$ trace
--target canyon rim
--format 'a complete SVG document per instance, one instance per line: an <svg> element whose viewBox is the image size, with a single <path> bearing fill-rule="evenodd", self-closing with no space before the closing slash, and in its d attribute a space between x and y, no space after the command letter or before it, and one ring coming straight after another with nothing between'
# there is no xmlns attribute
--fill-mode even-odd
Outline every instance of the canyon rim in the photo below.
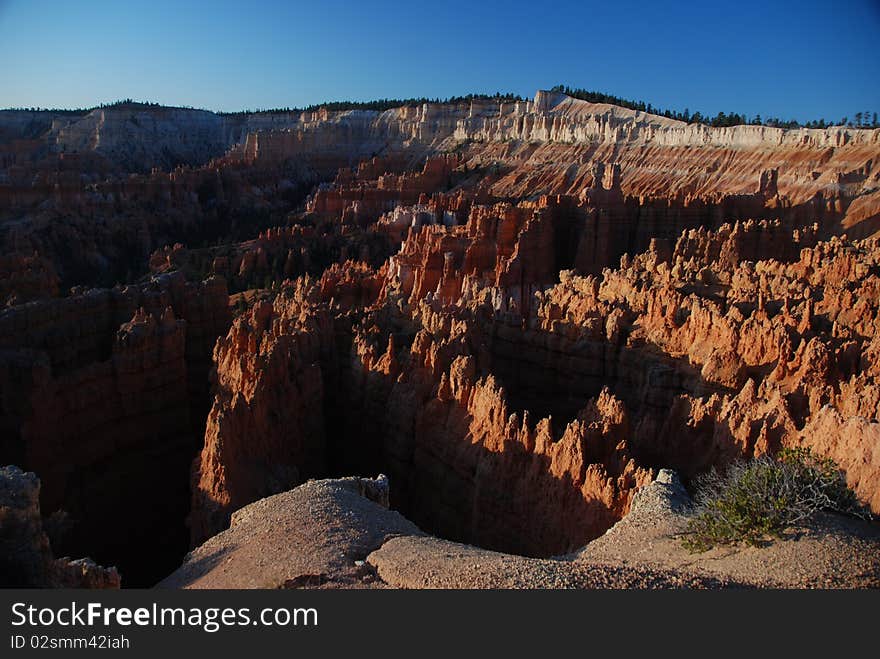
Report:
<svg viewBox="0 0 880 659"><path fill-rule="evenodd" d="M115 568L130 585L172 584L260 584L246 561L222 580L203 559L214 542L236 557L245 545L232 539L244 521L271 527L293 514L284 534L259 549L269 555L292 541L311 554L343 524L338 546L352 565L299 566L314 559L280 555L272 585L297 584L309 573L319 585L394 585L399 561L432 559L434 544L421 545L408 560L389 553L387 538L400 533L481 548L488 560L500 552L551 565L575 584L594 564L576 553L627 517L639 492L669 468L687 483L708 470L789 447L806 447L837 462L860 501L880 513L880 285L879 129L710 127L540 90L529 100L476 99L371 110L309 111L227 117L206 112L122 104L67 118L44 112L3 111L5 181L1 189L4 309L0 313L3 461L34 474L20 532L36 548L88 558ZM308 481L382 474L381 493L356 522L348 522L352 480L317 490ZM709 579L668 565L650 580ZM331 490L326 520L297 518L328 495ZM31 570L42 583L55 578L48 558ZM371 528L388 517L381 504L398 512L382 533ZM85 580L117 584L96 566ZM864 541L876 552L876 529L866 524ZM168 168L168 155L191 164ZM819 570L815 579L844 576Z"/></svg>
<svg viewBox="0 0 880 659"><path fill-rule="evenodd" d="M0 109L0 584L7 587L208 589L623 588L880 588L880 122L866 110L851 120L786 121L719 112L714 118L561 85L528 92L368 101L330 101L297 108L225 112L126 99L82 109ZM786 490L773 509L814 506L776 526L760 515L732 541L707 514L750 516L730 479L738 472L806 477L819 504ZM262 93L278 62L246 87ZM431 65L439 90L448 89L438 58ZM316 72L335 56L315 48ZM366 81L384 91L381 73Z"/></svg>

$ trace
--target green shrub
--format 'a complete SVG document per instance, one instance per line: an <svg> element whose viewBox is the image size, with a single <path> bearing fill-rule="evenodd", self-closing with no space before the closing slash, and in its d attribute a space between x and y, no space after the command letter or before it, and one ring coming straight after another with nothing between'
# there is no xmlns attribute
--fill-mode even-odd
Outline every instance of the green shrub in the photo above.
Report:
<svg viewBox="0 0 880 659"><path fill-rule="evenodd" d="M761 544L768 536L780 537L785 529L796 526L822 510L865 516L869 516L859 504L853 492L847 486L840 470L833 460L816 456L808 449L782 449L775 459L767 456L733 464L722 474L714 469L698 480L694 511L689 521L683 544L691 552L703 552L717 545L742 542L754 546Z"/></svg>

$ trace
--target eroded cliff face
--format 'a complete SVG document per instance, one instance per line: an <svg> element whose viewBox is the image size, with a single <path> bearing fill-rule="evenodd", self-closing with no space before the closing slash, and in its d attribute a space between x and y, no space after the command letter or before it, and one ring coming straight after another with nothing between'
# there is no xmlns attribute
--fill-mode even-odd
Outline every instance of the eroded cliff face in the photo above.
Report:
<svg viewBox="0 0 880 659"><path fill-rule="evenodd" d="M196 248L248 239L282 222L320 178L308 165L293 164L283 169L231 165L224 167L179 168L170 172L156 171L149 175L108 173L88 175L75 163L60 167L50 161L9 171L13 181L0 187L0 242L6 262L0 264L0 292L3 302L25 301L64 292L74 285L106 286L139 280L146 272L152 251L181 242Z"/></svg>
<svg viewBox="0 0 880 659"><path fill-rule="evenodd" d="M408 175L399 159L372 159L339 174L310 198L304 218L336 223L342 235L366 226L401 246L386 262L378 299L348 300L343 313L326 304L310 313L335 316L336 360L310 353L322 366L323 447L330 473L383 471L391 476L393 504L423 527L440 535L514 552L545 556L574 548L602 532L626 511L633 492L658 467L673 466L689 477L737 459L800 443L832 456L823 434L857 412L876 422L877 411L862 354L870 356L876 305L839 317L846 300L874 299L876 243L822 239L842 228L848 206L871 175L870 163L856 161L877 151L875 133L803 131L801 135L764 129L711 130L558 98L542 97L518 107L438 111L430 131L422 131L431 107L390 111L374 121L394 124L414 141L442 142L450 124L459 147L454 158L431 159ZM849 461L848 478L863 499L874 504L874 459L870 423L847 425ZM323 129L316 123L308 137L281 136L259 135L244 159L277 158L315 148ZM234 508L219 479L200 473L195 487ZM800 176L801 166L840 171L844 160L860 172L839 175L830 187L820 173ZM816 352L840 358L847 366L822 370ZM221 442L210 419L205 450L214 456ZM365 114L332 119L368 132ZM215 411L230 408L228 391L215 399ZM199 528L195 541L223 527ZM335 294L327 282L320 288L325 300ZM850 406L834 418L835 400ZM845 258L865 259L858 265L838 265ZM824 270L850 273L829 280ZM249 414L268 404L255 400Z"/></svg>
<svg viewBox="0 0 880 659"><path fill-rule="evenodd" d="M880 141L880 131L842 128L785 130L760 126L717 128L680 122L608 105L591 103L540 91L533 101L516 103L479 102L459 105L427 105L382 112L315 113L290 129L249 133L244 147L230 154L249 162L276 161L344 150L355 162L376 153L402 151L421 156L440 150L454 150L470 171L486 168L492 173L483 183L494 196L519 198L541 194L576 194L596 182L596 168L611 162L618 167L621 194L635 198L660 197L687 205L694 200L753 194L755 181L761 179L760 193L768 197L782 196L792 205L815 204L837 214L836 222L846 216L853 199L859 199L847 223L849 230L859 226L866 236L876 231L877 198L873 193L879 173L874 164Z"/></svg>
<svg viewBox="0 0 880 659"><path fill-rule="evenodd" d="M322 389L305 387L286 393L287 407L324 409L323 450L330 471L382 471L392 478L392 503L425 530L450 538L527 555L553 555L576 548L604 531L626 512L635 489L651 479L653 470L669 464L688 477L735 460L801 444L838 461L859 497L877 511L878 446L875 441L880 416L875 369L879 279L876 241L815 241L815 227L785 233L778 220L685 231L673 247L654 242L650 249L595 277L562 271L558 285L528 279L535 287L528 307L516 303L522 285L497 278L497 269L447 269L446 276L467 276L467 285L451 287L434 257L449 252L445 238L455 239L458 232L434 228L421 258L409 260L412 277L402 277L392 265L377 303L342 313L323 303L309 312L293 303L287 312L299 314L300 334L304 313L313 315L312 343L328 335L327 313L337 316L336 345L351 342L346 363L326 361L317 350L310 356L322 365ZM228 390L216 398L204 449L222 463L216 421L234 413ZM213 463L197 473L196 488L235 508ZM224 353L217 366L234 365L227 387L254 348L232 332L223 346L239 346L236 359ZM271 403L275 387L261 396L247 385L234 397L252 416ZM224 478L238 469L250 479L273 472L248 460L226 460ZM280 344L278 323L249 339L253 345ZM259 432L261 440L300 435L285 423L283 432ZM521 241L533 240L527 222L512 232ZM197 541L222 528L201 526ZM265 309L259 305L251 311L250 328ZM308 284L301 280L292 288L300 298ZM294 368L285 381L296 382L302 375ZM287 450L299 450L300 440L288 440Z"/></svg>
<svg viewBox="0 0 880 659"><path fill-rule="evenodd" d="M385 112L355 111L220 116L200 111L136 106L99 109L85 115L29 117L12 112L0 115L0 214L0 246L20 262L12 275L0 270L0 291L7 299L18 288L22 299L53 292L45 266L23 261L36 253L49 262L63 284L108 285L140 276L151 251L182 241L192 247L240 241L282 224L317 181L334 182L315 191L305 206L310 222L329 221L364 228L385 214L386 233L401 240L401 227L428 208L444 215L443 223L462 224L469 204L563 196L576 198L590 228L578 259L602 266L613 265L622 252L643 252L652 236L674 240L683 229L749 219L788 219L796 226L819 222L822 238L845 232L852 238L868 237L880 229L877 158L880 131L843 128L785 130L756 126L713 128L541 92L532 101L515 103L486 102L396 108Z"/></svg>
<svg viewBox="0 0 880 659"><path fill-rule="evenodd" d="M153 168L169 169L181 164L200 165L222 154L252 131L287 128L300 124L300 113L259 113L225 115L203 110L132 103L122 103L85 112L24 111L0 110L0 142L3 154L23 160L41 153L50 152L91 157L107 166L123 171L148 172Z"/></svg>
<svg viewBox="0 0 880 659"><path fill-rule="evenodd" d="M685 234L667 260L652 251L622 262L620 270L603 273L603 279L568 277L542 296L553 331L580 337L590 322L605 327L607 337L625 337L624 347L675 358L674 380L688 375L687 390L660 401L664 414L644 416L633 440L636 455L650 463L668 463L690 476L734 458L774 451L783 446L804 445L835 459L846 471L848 482L876 512L877 445L870 436L878 428L878 403L875 362L878 310L877 241L850 243L837 239L801 250L799 257L787 263L779 260L738 260L732 265L714 257L688 258L681 254L683 245L697 236ZM864 424L852 422L847 432L831 438L830 433L849 417L859 417ZM762 227L733 227L730 235ZM708 233L703 242L710 245L715 237Z"/></svg>
<svg viewBox="0 0 880 659"><path fill-rule="evenodd" d="M146 286L87 291L67 298L16 306L0 312L0 415L2 460L39 473L42 480L41 506L47 515L62 510L69 527L58 539L56 550L118 565L131 585L148 585L172 564L186 541L185 519L189 497L185 482L189 464L203 426L208 404L207 379L214 339L226 331L230 320L225 285L220 279L190 285L179 273L158 278Z"/></svg>
<svg viewBox="0 0 880 659"><path fill-rule="evenodd" d="M301 280L277 297L273 306L260 302L237 321L216 352L219 386L205 436L205 446L194 473L193 540L199 542L227 526L230 512L257 498L282 491L327 470L384 468L395 484L391 502L418 523L447 536L535 555L556 553L574 548L600 533L623 514L635 487L650 480L650 471L638 468L628 455L626 441L629 423L623 406L606 391L586 405L556 442L548 418L535 422L509 414L504 392L491 374L480 378L465 324L445 338L442 323L452 322L424 307L412 318L390 304L376 308L353 325L350 307L327 301L328 283ZM377 291L366 268L350 263L348 267L360 273L362 286Z"/></svg>
<svg viewBox="0 0 880 659"><path fill-rule="evenodd" d="M861 499L880 513L878 254L880 131L841 128L787 131L754 126L714 129L540 92L532 102L407 106L383 112L327 112L218 117L209 113L132 108L61 117L0 116L0 301L0 460L38 473L44 513L63 510L72 524L57 540L62 551L119 565L127 585L148 585L194 544L226 528L235 510L313 478L382 472L390 476L392 505L425 530L444 537L529 556L550 556L578 548L626 515L636 490L668 466L690 479L713 466L799 444L836 460ZM102 290L80 287L121 281L131 284Z"/></svg>
<svg viewBox="0 0 880 659"><path fill-rule="evenodd" d="M194 538L205 539L227 524L230 513L248 502L289 489L295 484L325 472L325 436L322 409L324 389L320 363L322 354L332 360L333 332L330 315L312 308L304 295L302 284L289 299L276 299L274 304L259 302L247 313L236 320L228 335L217 342L214 355L217 366L216 396L208 418L205 445L194 465L194 489L193 512L190 523Z"/></svg>

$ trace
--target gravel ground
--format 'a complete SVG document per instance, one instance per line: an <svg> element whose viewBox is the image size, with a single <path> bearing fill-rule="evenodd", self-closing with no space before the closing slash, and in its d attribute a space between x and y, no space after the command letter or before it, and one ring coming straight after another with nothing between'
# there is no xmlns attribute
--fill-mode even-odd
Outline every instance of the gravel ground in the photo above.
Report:
<svg viewBox="0 0 880 659"><path fill-rule="evenodd" d="M368 556L367 562L375 567L380 579L393 588L492 588L513 589L536 588L599 588L603 589L638 588L717 588L735 585L732 580L668 570L630 566L530 558L494 552L431 537L399 537L386 542L382 547Z"/></svg>
<svg viewBox="0 0 880 659"><path fill-rule="evenodd" d="M663 469L656 481L638 493L630 514L601 537L574 554L554 559L538 559L499 553L428 536L398 513L387 509L387 481L353 478L309 482L288 492L258 501L234 514L231 527L190 553L181 567L158 585L167 588L573 588L880 587L880 529L875 525L831 515L818 517L815 523L765 547L718 549L702 554L689 554L679 543L689 499L674 474Z"/></svg>
<svg viewBox="0 0 880 659"><path fill-rule="evenodd" d="M680 536L685 530L686 518L683 514L690 502L686 493L672 472L663 470L657 480L638 493L630 514L601 537L590 543L575 556L575 561L587 564L603 563L620 566L642 566L662 569L685 570L760 587L783 588L880 588L880 525L833 514L819 514L809 525L788 531L783 539L774 540L761 547L742 546L718 548L699 554L691 554L681 546Z"/></svg>
<svg viewBox="0 0 880 659"><path fill-rule="evenodd" d="M182 567L157 585L161 588L271 588L294 587L382 587L363 560L387 538L396 534L420 535L421 531L402 516L361 495L377 482L369 479L348 478L334 480L312 481L287 492L260 500L240 510L234 515L229 529L211 538L187 556Z"/></svg>

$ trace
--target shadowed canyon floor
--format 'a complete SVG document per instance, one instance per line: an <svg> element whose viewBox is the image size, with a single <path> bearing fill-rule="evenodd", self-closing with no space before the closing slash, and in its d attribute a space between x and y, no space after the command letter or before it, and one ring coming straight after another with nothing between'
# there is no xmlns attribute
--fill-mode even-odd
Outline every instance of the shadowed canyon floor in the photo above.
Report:
<svg viewBox="0 0 880 659"><path fill-rule="evenodd" d="M123 585L210 586L575 587L877 586L877 527L826 517L769 547L691 556L678 547L683 520L673 505L646 503L678 473L687 485L710 468L794 446L835 460L863 505L880 512L880 129L782 129L754 126L713 128L540 91L530 102L480 101L373 110L223 116L197 111L121 106L63 118L0 111L0 371L0 461L35 473L41 484L35 522L20 523L25 545L119 567ZM363 479L309 480L387 473L390 490Z"/></svg>

